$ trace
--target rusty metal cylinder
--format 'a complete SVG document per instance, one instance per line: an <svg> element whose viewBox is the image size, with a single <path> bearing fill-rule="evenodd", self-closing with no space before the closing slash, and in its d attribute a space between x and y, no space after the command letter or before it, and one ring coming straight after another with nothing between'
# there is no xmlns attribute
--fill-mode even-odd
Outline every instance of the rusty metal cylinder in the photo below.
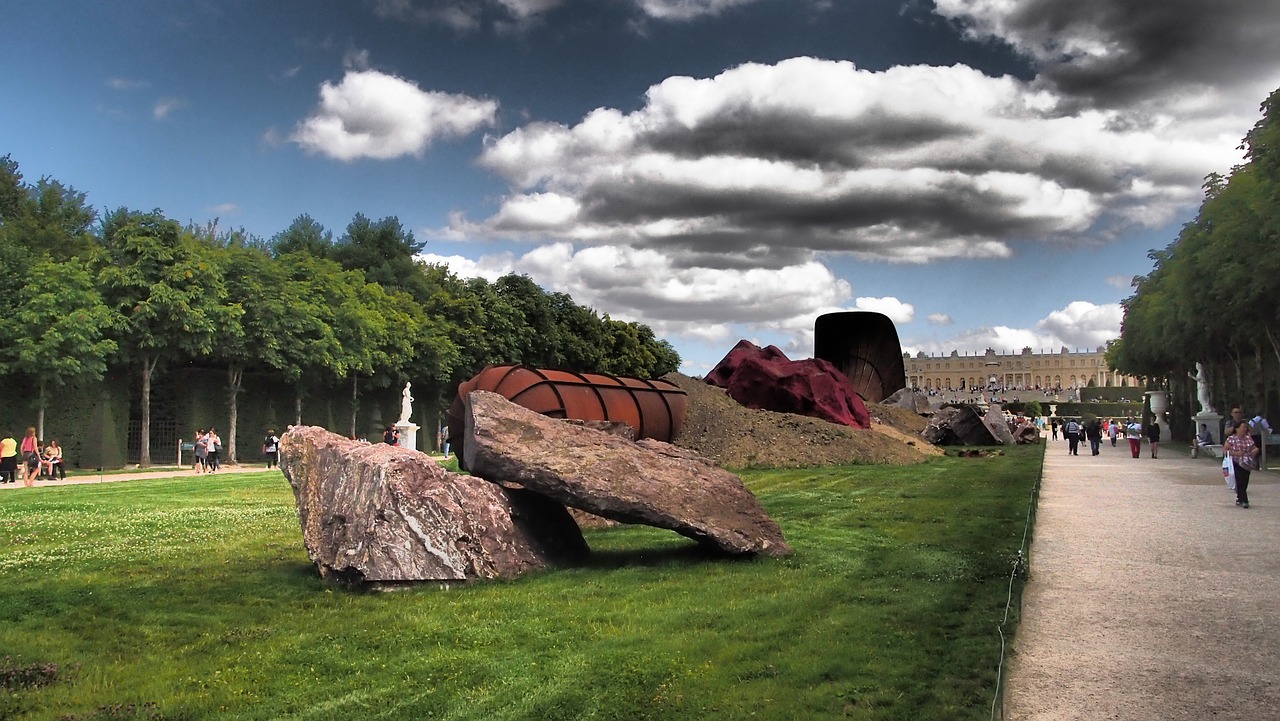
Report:
<svg viewBox="0 0 1280 721"><path fill-rule="evenodd" d="M472 378L459 385L458 393L448 411L450 441L461 463L465 426L463 399L472 391L481 390L494 392L521 406L553 418L621 422L631 426L637 439L646 438L670 442L683 426L687 405L687 393L674 384L663 380L649 380L600 374L541 369L519 365L489 366Z"/></svg>

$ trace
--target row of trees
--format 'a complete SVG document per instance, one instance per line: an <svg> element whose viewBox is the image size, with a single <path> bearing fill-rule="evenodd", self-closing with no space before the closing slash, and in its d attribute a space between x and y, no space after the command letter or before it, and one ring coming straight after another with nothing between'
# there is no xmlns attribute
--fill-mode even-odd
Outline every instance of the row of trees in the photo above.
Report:
<svg viewBox="0 0 1280 721"><path fill-rule="evenodd" d="M237 401L246 372L265 373L295 389L295 417L300 423L304 396L349 391L352 399L351 434L357 434L357 403L363 388L398 386L410 380L419 399L437 407L447 402L458 384L490 364L516 363L650 378L677 369L680 357L646 325L616 321L575 303L567 294L544 292L526 276L508 275L495 281L459 278L447 269L414 260L424 246L393 217L375 221L358 214L339 238L305 214L269 241L212 224L183 226L157 210L145 212L122 208L98 216L81 192L48 177L29 185L9 155L0 158L0 308L0 328L0 373L9 388L31 388L41 438L48 395L69 384L101 379L109 367L127 370L140 389L141 463L150 465L151 386L157 372L192 364L225 369L231 445L236 435Z"/></svg>
<svg viewBox="0 0 1280 721"><path fill-rule="evenodd" d="M1108 351L1109 364L1122 372L1152 378L1155 385L1169 384L1176 398L1190 394L1188 377L1197 362L1205 363L1217 405L1242 404L1246 411L1265 413L1280 373L1280 126L1280 93L1277 89L1261 105L1263 116L1244 139L1245 161L1225 177L1215 173L1206 178L1204 200L1195 219L1184 226L1177 239L1164 249L1150 252L1155 267L1150 274L1135 279L1135 293L1124 302L1125 315L1121 336Z"/></svg>

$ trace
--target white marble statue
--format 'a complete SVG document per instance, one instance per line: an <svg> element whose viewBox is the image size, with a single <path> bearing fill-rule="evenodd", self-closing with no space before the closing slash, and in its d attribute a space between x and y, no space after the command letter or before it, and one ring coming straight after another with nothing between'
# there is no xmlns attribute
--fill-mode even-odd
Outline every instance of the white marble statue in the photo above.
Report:
<svg viewBox="0 0 1280 721"><path fill-rule="evenodd" d="M1203 414L1212 414L1217 412L1213 409L1208 377L1202 362L1196 362L1196 375L1188 374L1188 377L1197 382L1197 397Z"/></svg>
<svg viewBox="0 0 1280 721"><path fill-rule="evenodd" d="M402 392L401 413L398 423L406 425L410 423L410 419L412 414L412 405L413 398L411 395L411 383L407 382Z"/></svg>

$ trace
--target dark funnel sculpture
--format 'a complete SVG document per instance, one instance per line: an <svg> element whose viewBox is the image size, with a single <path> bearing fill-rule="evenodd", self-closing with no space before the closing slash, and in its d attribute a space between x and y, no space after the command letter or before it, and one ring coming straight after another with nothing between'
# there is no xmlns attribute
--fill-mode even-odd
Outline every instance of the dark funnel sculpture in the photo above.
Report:
<svg viewBox="0 0 1280 721"><path fill-rule="evenodd" d="M886 315L871 311L849 311L820 315L815 322L814 357L831 363L848 377L854 389L867 403L878 403L907 385L901 346L894 324Z"/></svg>

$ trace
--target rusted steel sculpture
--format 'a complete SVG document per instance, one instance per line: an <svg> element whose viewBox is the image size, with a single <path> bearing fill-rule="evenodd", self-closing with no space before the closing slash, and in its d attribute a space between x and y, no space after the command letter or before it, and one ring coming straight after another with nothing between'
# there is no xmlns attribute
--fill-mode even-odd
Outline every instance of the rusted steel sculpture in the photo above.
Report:
<svg viewBox="0 0 1280 721"><path fill-rule="evenodd" d="M684 422L687 404L686 392L665 380L647 380L609 375L542 369L519 365L489 366L472 378L459 385L458 393L448 411L450 443L456 451L459 462L463 464L464 420L463 398L473 390L492 391L521 406L554 418L621 422L631 426L637 439L646 438L670 442L680 430Z"/></svg>
<svg viewBox="0 0 1280 721"><path fill-rule="evenodd" d="M849 379L855 390L867 403L878 403L907 385L901 346L894 324L886 315L871 311L848 311L820 315L815 322L814 357L828 361L842 371Z"/></svg>

